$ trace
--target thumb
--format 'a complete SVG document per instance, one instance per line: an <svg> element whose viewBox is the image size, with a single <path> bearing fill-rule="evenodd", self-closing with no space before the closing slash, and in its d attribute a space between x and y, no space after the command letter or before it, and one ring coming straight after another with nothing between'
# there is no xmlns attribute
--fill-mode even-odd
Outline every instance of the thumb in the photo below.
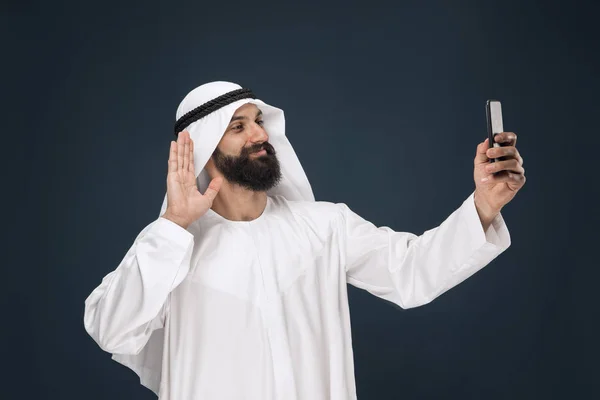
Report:
<svg viewBox="0 0 600 400"><path fill-rule="evenodd" d="M211 204L216 197L220 189L223 182L223 178L221 177L217 177L213 179L212 179L204 195L208 198Z"/></svg>
<svg viewBox="0 0 600 400"><path fill-rule="evenodd" d="M478 165L489 162L489 158L487 157L486 153L489 148L489 140L486 138L484 142L482 142L477 146L477 150L474 162L476 166L477 165Z"/></svg>

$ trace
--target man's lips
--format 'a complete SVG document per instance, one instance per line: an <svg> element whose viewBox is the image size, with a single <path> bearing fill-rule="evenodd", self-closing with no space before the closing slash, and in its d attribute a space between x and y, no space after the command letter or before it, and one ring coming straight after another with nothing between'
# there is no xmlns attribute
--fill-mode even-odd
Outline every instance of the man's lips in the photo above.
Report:
<svg viewBox="0 0 600 400"><path fill-rule="evenodd" d="M253 155L258 156L267 154L266 150L264 149L261 150L257 152L251 153Z"/></svg>

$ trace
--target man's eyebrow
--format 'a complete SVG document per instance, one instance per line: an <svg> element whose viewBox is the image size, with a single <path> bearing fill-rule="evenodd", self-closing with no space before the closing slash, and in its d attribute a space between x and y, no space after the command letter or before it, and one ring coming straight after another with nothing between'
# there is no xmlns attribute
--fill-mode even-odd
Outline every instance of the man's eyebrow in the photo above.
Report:
<svg viewBox="0 0 600 400"><path fill-rule="evenodd" d="M248 118L245 116L234 116L233 118L232 116L230 123L237 120L243 120ZM256 116L256 118L261 115L263 114L262 111L263 110L259 110Z"/></svg>

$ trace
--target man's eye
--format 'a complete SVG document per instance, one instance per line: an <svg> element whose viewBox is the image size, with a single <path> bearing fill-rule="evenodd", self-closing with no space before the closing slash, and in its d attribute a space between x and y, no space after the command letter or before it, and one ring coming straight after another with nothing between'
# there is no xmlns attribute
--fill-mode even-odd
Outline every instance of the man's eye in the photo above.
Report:
<svg viewBox="0 0 600 400"><path fill-rule="evenodd" d="M232 129L238 130L243 128L243 125L236 125L238 126L234 126Z"/></svg>
<svg viewBox="0 0 600 400"><path fill-rule="evenodd" d="M257 120L257 124L261 126L263 126L264 122L263 120L259 120L258 122Z"/></svg>

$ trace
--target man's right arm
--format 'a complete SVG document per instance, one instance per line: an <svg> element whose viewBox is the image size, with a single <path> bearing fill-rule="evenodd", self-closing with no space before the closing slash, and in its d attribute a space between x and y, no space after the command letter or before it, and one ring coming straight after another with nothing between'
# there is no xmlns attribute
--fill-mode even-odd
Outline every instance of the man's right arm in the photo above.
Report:
<svg viewBox="0 0 600 400"><path fill-rule="evenodd" d="M193 235L175 222L166 218L161 217L143 229L117 268L103 278L102 283L94 289L85 301L84 324L86 330L102 349L110 353L125 354L138 354L147 342L153 330L163 327L169 295L183 280L189 271L194 239Z"/></svg>

